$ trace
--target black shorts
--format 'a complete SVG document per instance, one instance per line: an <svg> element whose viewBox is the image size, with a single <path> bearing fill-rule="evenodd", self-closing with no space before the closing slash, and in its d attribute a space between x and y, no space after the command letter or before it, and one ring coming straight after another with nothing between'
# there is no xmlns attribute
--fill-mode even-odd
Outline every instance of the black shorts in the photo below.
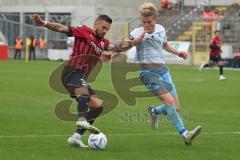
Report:
<svg viewBox="0 0 240 160"><path fill-rule="evenodd" d="M220 55L218 56L210 56L209 64L210 62L210 64L217 63L220 61L223 61Z"/></svg>
<svg viewBox="0 0 240 160"><path fill-rule="evenodd" d="M70 92L70 96L73 97L75 97L73 93L74 89L77 88L82 87L86 87L88 89L89 93L89 95L93 95L96 94L93 90L87 83L84 79L84 72L79 69L70 67L69 66L65 66L63 69L62 73L62 77L61 77L63 85L64 85L66 89Z"/></svg>

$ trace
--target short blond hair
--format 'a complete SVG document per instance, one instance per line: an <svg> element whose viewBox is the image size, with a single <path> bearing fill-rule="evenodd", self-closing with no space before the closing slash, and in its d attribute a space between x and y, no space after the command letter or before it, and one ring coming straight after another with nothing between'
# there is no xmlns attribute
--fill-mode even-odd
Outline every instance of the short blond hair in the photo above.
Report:
<svg viewBox="0 0 240 160"><path fill-rule="evenodd" d="M156 17L158 16L158 12L156 6L152 3L146 3L142 4L139 8L139 12L141 16L145 17L152 16Z"/></svg>

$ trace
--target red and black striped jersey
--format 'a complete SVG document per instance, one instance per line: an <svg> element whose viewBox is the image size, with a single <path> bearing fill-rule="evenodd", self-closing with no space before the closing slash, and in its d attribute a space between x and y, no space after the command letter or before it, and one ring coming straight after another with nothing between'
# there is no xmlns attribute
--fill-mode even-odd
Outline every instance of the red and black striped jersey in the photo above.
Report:
<svg viewBox="0 0 240 160"><path fill-rule="evenodd" d="M222 43L222 41L220 37L218 36L216 36L212 39L211 44L212 45L216 46L215 47L211 49L210 54L210 56L219 56L220 55L222 51L221 52L221 47L220 47Z"/></svg>
<svg viewBox="0 0 240 160"><path fill-rule="evenodd" d="M106 50L110 42L106 39L99 39L96 35L92 29L84 25L80 27L69 27L69 32L67 35L70 37L75 37L72 53L71 53L69 61L67 62L67 66L80 69L85 73L85 77L87 77L90 72L100 60L101 53L105 50Z"/></svg>

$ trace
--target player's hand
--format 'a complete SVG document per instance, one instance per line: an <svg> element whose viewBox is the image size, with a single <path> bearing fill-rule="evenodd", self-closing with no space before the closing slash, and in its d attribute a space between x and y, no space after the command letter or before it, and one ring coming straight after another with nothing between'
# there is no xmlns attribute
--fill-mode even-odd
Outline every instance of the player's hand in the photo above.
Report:
<svg viewBox="0 0 240 160"><path fill-rule="evenodd" d="M180 50L177 54L178 56L184 59L187 59L188 57L188 56L187 52L181 51Z"/></svg>
<svg viewBox="0 0 240 160"><path fill-rule="evenodd" d="M100 56L100 60L103 62L106 62L111 60L112 59L112 55L110 54L103 54Z"/></svg>
<svg viewBox="0 0 240 160"><path fill-rule="evenodd" d="M143 32L140 36L136 37L132 40L132 43L134 46L140 43L140 41L141 43L144 38L145 34L145 32Z"/></svg>
<svg viewBox="0 0 240 160"><path fill-rule="evenodd" d="M44 24L44 21L42 19L38 14L34 14L32 17L32 20L34 20L34 22L41 26L45 25Z"/></svg>

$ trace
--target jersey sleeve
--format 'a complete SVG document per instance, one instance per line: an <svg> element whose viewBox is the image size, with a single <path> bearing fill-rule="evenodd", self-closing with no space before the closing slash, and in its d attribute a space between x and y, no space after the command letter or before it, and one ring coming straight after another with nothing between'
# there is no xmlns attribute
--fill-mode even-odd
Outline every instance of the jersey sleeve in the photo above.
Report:
<svg viewBox="0 0 240 160"><path fill-rule="evenodd" d="M164 30L164 40L162 41L167 42L167 37L165 29Z"/></svg>
<svg viewBox="0 0 240 160"><path fill-rule="evenodd" d="M69 33L67 33L68 38L69 37L85 37L85 34L84 36L85 32L84 33L83 29L80 25L80 27L72 27L68 26L69 30Z"/></svg>
<svg viewBox="0 0 240 160"><path fill-rule="evenodd" d="M165 28L161 26L161 35L163 38L163 42L166 43L167 41L167 37Z"/></svg>
<svg viewBox="0 0 240 160"><path fill-rule="evenodd" d="M137 30L139 29L134 29L129 35L128 39L131 40L132 40L140 34L141 33Z"/></svg>

